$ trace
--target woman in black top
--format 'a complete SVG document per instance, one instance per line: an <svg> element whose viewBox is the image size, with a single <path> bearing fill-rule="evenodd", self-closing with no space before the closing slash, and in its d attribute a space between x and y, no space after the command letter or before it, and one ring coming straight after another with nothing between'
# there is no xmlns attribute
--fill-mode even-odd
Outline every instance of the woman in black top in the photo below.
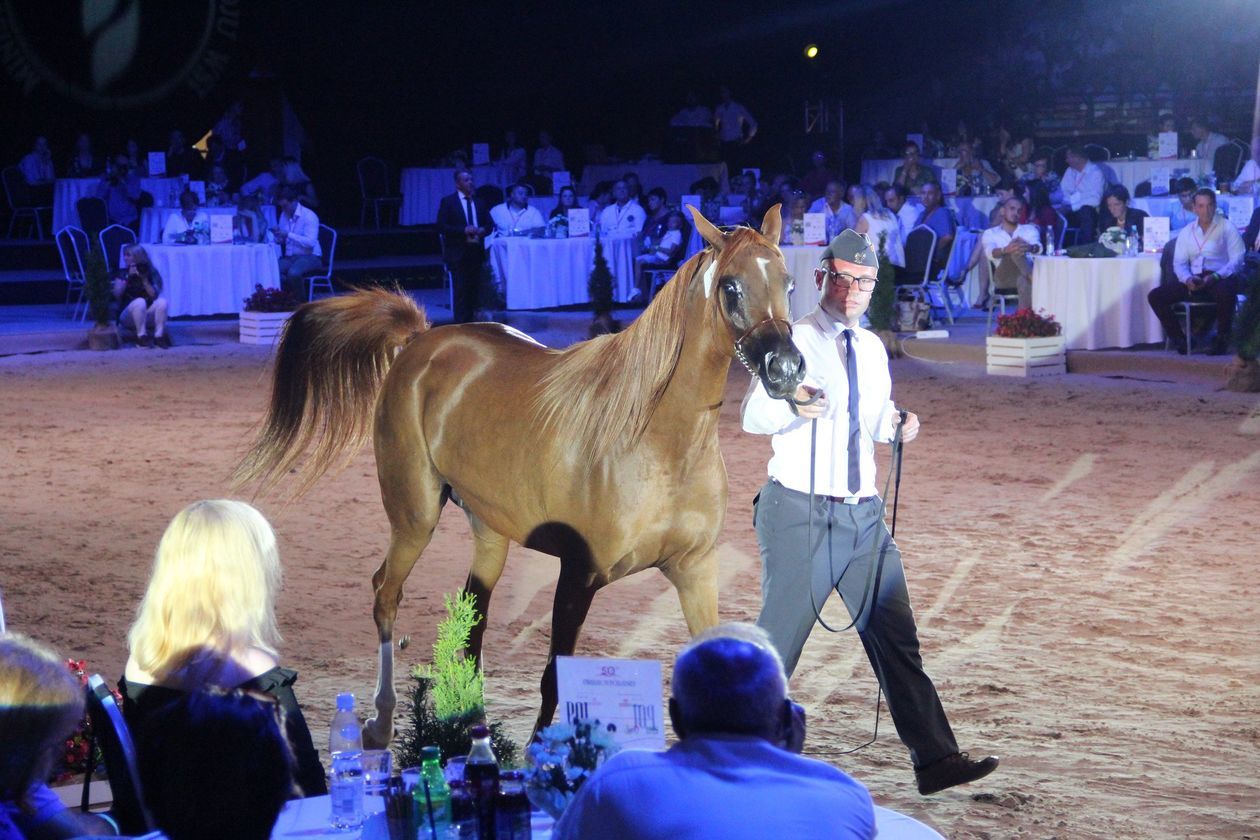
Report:
<svg viewBox="0 0 1260 840"><path fill-rule="evenodd" d="M1118 227L1126 231L1135 226L1140 244L1144 233L1144 220L1148 215L1145 211L1127 206L1130 196L1128 190L1122 185L1118 184L1110 187L1105 191L1103 201L1099 211L1099 231L1105 230L1111 227ZM1139 251L1143 248L1139 243Z"/></svg>

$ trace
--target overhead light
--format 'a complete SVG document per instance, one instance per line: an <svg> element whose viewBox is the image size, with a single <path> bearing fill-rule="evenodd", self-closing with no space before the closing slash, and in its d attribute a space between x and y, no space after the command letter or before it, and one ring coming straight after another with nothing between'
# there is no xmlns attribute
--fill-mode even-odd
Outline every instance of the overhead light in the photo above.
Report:
<svg viewBox="0 0 1260 840"><path fill-rule="evenodd" d="M819 48L814 44L809 44L804 51L806 58L813 59L817 57L819 53Z"/></svg>

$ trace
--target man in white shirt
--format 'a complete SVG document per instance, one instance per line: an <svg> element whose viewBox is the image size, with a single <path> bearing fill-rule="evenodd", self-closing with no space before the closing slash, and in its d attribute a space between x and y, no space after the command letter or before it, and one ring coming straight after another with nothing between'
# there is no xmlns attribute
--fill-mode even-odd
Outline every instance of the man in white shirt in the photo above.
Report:
<svg viewBox="0 0 1260 840"><path fill-rule="evenodd" d="M1036 227L1029 224L1019 224L1020 217L1026 206L1024 200L1013 194L998 206L998 224L985 230L981 235L978 252L973 255L963 274L972 269L978 262L981 254L989 260L993 275L993 288L998 292L1007 292L1013 288L1019 296L1019 309L1031 309L1031 278L1032 256L1041 252L1040 238Z"/></svg>
<svg viewBox="0 0 1260 840"><path fill-rule="evenodd" d="M185 243L191 241L195 242L195 238L190 237L190 233L200 226L208 235L209 217L200 207L197 194L188 189L179 196L180 211L169 216L165 222L160 240L164 244Z"/></svg>
<svg viewBox="0 0 1260 840"><path fill-rule="evenodd" d="M1234 225L1216 212L1216 193L1207 188L1196 191L1194 198L1196 222L1185 227L1177 237L1173 259L1173 268L1178 282L1159 286L1148 294L1148 302L1181 355L1188 353L1190 337L1185 335L1179 316L1173 312L1173 305L1186 300L1216 303L1216 336L1209 351L1209 355L1222 355L1227 352L1240 280L1239 274L1246 250L1242 239Z"/></svg>
<svg viewBox="0 0 1260 840"><path fill-rule="evenodd" d="M892 184L885 191L883 197L886 206L896 214L901 228L902 240L914 228L921 210L918 206L908 201L910 193L908 188L902 184Z"/></svg>
<svg viewBox="0 0 1260 840"><path fill-rule="evenodd" d="M858 325L869 306L877 278L878 258L867 238L847 229L826 248L814 278L821 295L818 308L793 324L793 341L806 360L807 376L793 403L771 399L759 381L753 382L741 408L744 431L772 435L773 455L768 465L769 478L754 503L754 520L763 560L763 607L757 623L767 630L790 675L820 611L833 589L839 592L850 613L887 701L898 735L909 750L921 795L983 778L999 764L996 756L974 761L960 752L934 686L923 667L900 554L885 525L876 482L875 442L891 442L899 426L902 440L912 442L920 430L916 414L899 412L892 401L887 353L879 337Z"/></svg>
<svg viewBox="0 0 1260 840"><path fill-rule="evenodd" d="M269 170L258 175L242 184L240 192L242 196L257 195L266 203L272 203L277 189L283 180L284 162L281 157L273 157L269 163Z"/></svg>
<svg viewBox="0 0 1260 840"><path fill-rule="evenodd" d="M1195 148L1198 158L1205 161L1210 170L1214 164L1214 157L1216 150L1228 143L1228 138L1217 132L1211 131L1206 119L1201 117L1191 120L1191 132L1194 138L1198 141Z"/></svg>
<svg viewBox="0 0 1260 840"><path fill-rule="evenodd" d="M544 227L545 223L539 210L528 203L528 187L523 184L516 184L510 188L507 200L491 209L490 215L499 236L522 235L534 230Z"/></svg>
<svg viewBox="0 0 1260 840"><path fill-rule="evenodd" d="M646 213L638 203L630 200L629 190L625 180L618 180L613 185L613 203L604 208L599 215L599 225L602 233L606 235L624 235L637 236L642 229L646 219Z"/></svg>
<svg viewBox="0 0 1260 840"><path fill-rule="evenodd" d="M842 230L856 227L857 219L851 205L844 201L844 184L837 180L831 180L826 183L823 196L813 201L807 212L814 213L823 213L825 217L825 226L827 242L839 235Z"/></svg>
<svg viewBox="0 0 1260 840"><path fill-rule="evenodd" d="M1106 185L1105 176L1101 169L1089 160L1082 146L1075 145L1068 148L1066 159L1068 166L1061 180L1060 185L1064 200L1071 212L1067 214L1069 222L1078 230L1077 242L1093 242L1097 235L1098 211Z"/></svg>
<svg viewBox="0 0 1260 840"><path fill-rule="evenodd" d="M840 840L865 840L877 835L873 803L865 786L826 763L799 755L804 736L803 711L788 699L783 666L764 631L752 625L731 623L701 633L677 655L668 712L679 741L666 751L623 750L604 762L578 792L557 823L552 836L556 840L603 838L761 840L765 838L836 838Z"/></svg>
<svg viewBox="0 0 1260 840"><path fill-rule="evenodd" d="M276 202L278 221L271 231L280 250L279 267L283 285L300 300L305 300L307 296L304 280L306 276L316 273L322 269L322 251L319 240L320 223L316 213L301 204L298 191L290 185L284 185L277 191Z"/></svg>
<svg viewBox="0 0 1260 840"><path fill-rule="evenodd" d="M758 132L758 123L743 105L734 101L730 89L723 85L719 90L720 102L714 109L714 126L720 146L722 159L726 162L730 171L741 171L743 158L742 147L748 144Z"/></svg>

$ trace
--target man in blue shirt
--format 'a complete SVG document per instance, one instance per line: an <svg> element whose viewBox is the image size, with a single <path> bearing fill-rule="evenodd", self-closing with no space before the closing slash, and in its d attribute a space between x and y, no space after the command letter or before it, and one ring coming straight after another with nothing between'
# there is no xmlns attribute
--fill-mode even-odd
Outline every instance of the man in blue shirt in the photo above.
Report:
<svg viewBox="0 0 1260 840"><path fill-rule="evenodd" d="M139 176L129 164L125 155L119 155L115 159L112 167L108 169L96 189L96 197L105 199L109 220L113 223L124 225L137 232L140 213L141 183Z"/></svg>

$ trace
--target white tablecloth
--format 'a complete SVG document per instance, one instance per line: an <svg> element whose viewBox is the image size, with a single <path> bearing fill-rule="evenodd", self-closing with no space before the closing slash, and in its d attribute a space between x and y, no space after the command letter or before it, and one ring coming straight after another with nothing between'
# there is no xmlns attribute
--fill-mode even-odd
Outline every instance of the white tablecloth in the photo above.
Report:
<svg viewBox="0 0 1260 840"><path fill-rule="evenodd" d="M241 245L173 245L145 244L144 248L164 283L163 296L168 300L168 316L240 313L244 300L253 293L256 283L266 288L279 288L280 280L276 249L271 245L263 244Z"/></svg>
<svg viewBox="0 0 1260 840"><path fill-rule="evenodd" d="M824 246L813 245L791 246L780 246L789 273L796 283L789 299L791 320L795 321L812 311L817 305L820 296L815 284L814 273L819 264Z"/></svg>
<svg viewBox="0 0 1260 840"><path fill-rule="evenodd" d="M153 207L142 209L141 216L139 242L144 243L160 243L162 232L167 221L170 217L180 212L178 208L172 207ZM221 206L219 207L204 207L200 209L208 215L221 215L234 216L238 209L233 206ZM273 205L261 205L261 210L269 226L276 226L276 213Z"/></svg>
<svg viewBox="0 0 1260 840"><path fill-rule="evenodd" d="M490 261L503 288L508 309L531 309L569 305L589 301L588 281L594 262L595 241L591 236L568 239L536 239L520 237L498 237L492 240L489 251ZM634 260L637 237L603 237L604 254L614 278L613 294L616 301L626 302L634 292Z"/></svg>
<svg viewBox="0 0 1260 840"><path fill-rule="evenodd" d="M1090 350L1159 342L1163 340L1162 327L1148 304L1147 294L1160 284L1159 255L1142 255L1128 258L1080 259L1050 256L1035 256L1032 280L1032 309L1053 315L1062 324L1066 348Z"/></svg>
<svg viewBox="0 0 1260 840"><path fill-rule="evenodd" d="M94 196L101 178L88 178L57 179L55 183L53 207L53 230L59 230L67 225L80 226L76 204L79 199ZM181 179L175 178L141 178L141 189L153 196L155 205L166 205L170 203L171 190L183 191Z"/></svg>
<svg viewBox="0 0 1260 840"><path fill-rule="evenodd" d="M729 191L727 167L725 163L666 164L657 162L594 164L583 167L580 192L587 194L600 181L615 181L631 171L638 176L644 195L655 186L664 189L671 203L679 202L681 196L690 193L691 184L707 176L717 181L720 193L724 195Z"/></svg>
<svg viewBox="0 0 1260 840"><path fill-rule="evenodd" d="M441 198L455 191L454 177L456 168L406 168L401 170L401 187L402 203L400 213L400 225L430 224L436 221L438 206ZM503 165L492 164L471 167L475 187L490 184L505 189L511 181L511 168Z"/></svg>
<svg viewBox="0 0 1260 840"><path fill-rule="evenodd" d="M1226 214L1232 223L1240 230L1246 227L1256 206L1256 199L1250 195L1228 195L1218 194L1217 199L1218 211ZM1152 215L1170 217L1180 202L1175 195L1132 199L1131 205Z"/></svg>
<svg viewBox="0 0 1260 840"><path fill-rule="evenodd" d="M1152 168L1158 167L1167 169L1170 173L1180 172L1178 177L1188 175L1196 180L1212 167L1211 162L1201 159L1187 159L1151 160L1142 157L1130 162L1127 158L1114 158L1109 161L1099 163L1105 174L1109 183L1121 183L1133 194L1139 183L1149 179Z"/></svg>

